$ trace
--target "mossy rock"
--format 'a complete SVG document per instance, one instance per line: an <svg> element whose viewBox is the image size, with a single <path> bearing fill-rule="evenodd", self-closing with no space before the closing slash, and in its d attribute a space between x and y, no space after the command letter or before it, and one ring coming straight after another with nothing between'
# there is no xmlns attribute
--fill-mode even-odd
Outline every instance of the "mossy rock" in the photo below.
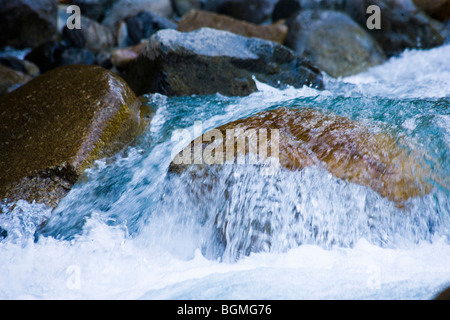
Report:
<svg viewBox="0 0 450 320"><path fill-rule="evenodd" d="M72 65L55 69L38 77L16 90L0 98L0 173L0 199L7 198L9 202L21 199L42 203L55 208L59 202L68 192L83 171L96 160L113 155L122 149L134 139L140 130L140 102L126 83L116 74L97 66Z"/></svg>

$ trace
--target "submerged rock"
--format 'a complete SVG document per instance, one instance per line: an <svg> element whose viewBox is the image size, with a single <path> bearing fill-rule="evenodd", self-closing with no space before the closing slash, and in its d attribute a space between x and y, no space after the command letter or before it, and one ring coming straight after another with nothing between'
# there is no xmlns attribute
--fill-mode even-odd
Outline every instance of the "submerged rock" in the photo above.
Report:
<svg viewBox="0 0 450 320"><path fill-rule="evenodd" d="M301 56L305 56L323 70L333 77L347 76L361 72L370 67L380 64L386 60L385 56L378 44L370 35L347 15L345 13L331 10L302 10L288 21L289 32L286 41L286 45Z"/></svg>
<svg viewBox="0 0 450 320"><path fill-rule="evenodd" d="M188 146L174 158L169 168L170 172L181 173L193 165L198 165L203 168L208 165L239 165L239 157L258 154L277 159L282 167L294 171L310 166L322 167L338 178L357 184L367 186L400 206L410 198L421 196L431 191L431 186L425 182L428 174L411 152L399 146L395 138L386 133L372 132L370 128L362 124L340 116L318 112L310 109L296 110L281 108L276 110L263 112L248 118L233 122L206 133ZM252 163L262 165L266 159L263 157ZM239 146L238 141L245 144ZM227 138L231 131L232 137ZM204 142L213 140L213 143ZM200 151L196 150L200 145ZM236 133L239 139L235 138Z"/></svg>
<svg viewBox="0 0 450 320"><path fill-rule="evenodd" d="M388 56L392 56L400 54L406 49L411 49L415 48L426 49L438 46L444 43L444 38L441 32L443 25L437 21L432 19L421 10L417 8L411 0L354 0L345 2L345 11L365 29L369 15L365 12L370 5L377 5L381 11L381 29L367 30L371 36L375 38Z"/></svg>
<svg viewBox="0 0 450 320"><path fill-rule="evenodd" d="M157 92L170 96L199 94L203 95L220 93L231 96L242 96L247 95L257 90L253 75L260 81L276 87L291 85L298 88L306 85L321 88L323 84L320 71L307 61L298 57L289 49L273 42L255 38L248 38L228 32L205 28L196 31L185 33L172 30L164 30L160 31L150 38L149 44L140 57L129 66L124 73L124 78L138 95Z"/></svg>
<svg viewBox="0 0 450 320"><path fill-rule="evenodd" d="M5 45L21 48L35 47L55 37L57 33L57 18L58 10L56 0L0 0L0 47Z"/></svg>
<svg viewBox="0 0 450 320"><path fill-rule="evenodd" d="M287 26L283 22L270 25L256 25L229 17L228 16L200 10L193 10L184 15L178 26L178 31L184 32L188 32L207 27L210 28L227 31L247 37L254 37L272 41L282 44L284 43L288 30Z"/></svg>
<svg viewBox="0 0 450 320"><path fill-rule="evenodd" d="M21 199L43 203L51 207L56 207L58 203L69 191L80 175L94 160L113 155L133 140L139 129L140 118L139 113L140 102L125 82L115 74L100 67L75 65L58 68L36 78L15 91L0 98L0 150L0 199L6 198L11 202Z"/></svg>

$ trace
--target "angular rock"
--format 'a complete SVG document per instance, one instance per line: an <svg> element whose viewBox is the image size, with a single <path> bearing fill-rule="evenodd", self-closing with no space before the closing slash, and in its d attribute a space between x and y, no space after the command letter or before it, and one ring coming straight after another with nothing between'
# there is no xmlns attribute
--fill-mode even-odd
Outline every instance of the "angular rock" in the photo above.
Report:
<svg viewBox="0 0 450 320"><path fill-rule="evenodd" d="M19 48L35 47L55 37L57 32L57 18L58 10L56 0L0 0L0 47L8 45Z"/></svg>
<svg viewBox="0 0 450 320"><path fill-rule="evenodd" d="M12 91L16 89L22 85L30 81L32 77L20 71L15 70L1 64L0 65L0 96Z"/></svg>
<svg viewBox="0 0 450 320"><path fill-rule="evenodd" d="M257 90L253 75L260 81L279 87L289 85L296 87L307 85L321 89L323 85L320 71L307 61L298 57L289 49L273 42L255 38L248 38L228 32L205 28L196 31L184 33L173 30L162 30L151 37L148 46L137 60L130 64L123 75L132 88L139 95L157 92L170 96L199 94L204 95L220 93L231 96L242 96L247 95Z"/></svg>
<svg viewBox="0 0 450 320"><path fill-rule="evenodd" d="M362 28L347 15L345 13L331 10L302 10L296 16L292 16L287 23L289 31L285 44L301 56L303 56L315 63L318 67L334 77L347 76L361 72L368 68L383 63L386 58L383 51L375 40Z"/></svg>
<svg viewBox="0 0 450 320"><path fill-rule="evenodd" d="M0 150L0 199L7 198L9 202L21 199L43 203L51 207L56 207L58 203L69 191L80 175L94 160L113 155L133 140L139 129L140 118L139 114L140 102L125 82L115 74L100 67L79 65L62 67L48 72L16 90L0 98Z"/></svg>
<svg viewBox="0 0 450 320"><path fill-rule="evenodd" d="M230 16L238 19L247 21L253 23L259 24L269 19L278 0L205 0L204 5L204 10L211 11Z"/></svg>
<svg viewBox="0 0 450 320"><path fill-rule="evenodd" d="M71 47L62 42L51 41L43 44L33 49L30 53L26 55L26 59L36 64L42 73L46 72L57 67L75 64L93 65L97 63L96 55L90 51L84 48Z"/></svg>
<svg viewBox="0 0 450 320"><path fill-rule="evenodd" d="M70 29L65 26L62 31L62 39L71 47L84 48L94 53L98 53L106 49L114 46L116 42L113 33L110 29L87 17L81 16L81 29Z"/></svg>
<svg viewBox="0 0 450 320"><path fill-rule="evenodd" d="M385 52L388 57L400 54L406 49L413 49L415 48L426 49L438 46L444 43L444 38L441 32L443 28L442 24L437 21L432 19L421 10L417 8L411 0L352 0L345 3L345 11L357 22L365 29L367 21L369 16L366 12L368 6L373 5L380 7L381 13L381 29L377 29L367 30L370 35L378 42Z"/></svg>
<svg viewBox="0 0 450 320"><path fill-rule="evenodd" d="M152 35L158 31L164 29L177 29L177 24L166 18L158 14L152 12L146 11L142 11L135 15L127 18L126 22L128 38L128 44L131 46L140 43L144 39L148 39Z"/></svg>
<svg viewBox="0 0 450 320"><path fill-rule="evenodd" d="M367 126L344 117L308 109L297 110L281 108L273 111L262 112L251 117L233 122L206 133L188 146L176 156L170 165L169 172L180 173L193 166L206 169L210 165L218 166L230 163L227 154L232 155L231 163L236 163L237 156L248 155L251 149L262 154L260 148L263 144L267 149L267 156L277 158L281 166L292 171L298 171L309 166L324 168L336 177L354 183L370 187L382 196L394 202L400 207L410 198L422 196L430 192L432 187L426 181L431 175L420 163L415 153L399 146L395 138L386 133L373 133ZM238 147L238 138L227 139L227 132L235 134L241 130L240 138L248 138L247 147ZM278 139L274 143L272 130L279 130ZM261 138L260 129L265 130L267 140ZM196 155L195 147L196 143L200 146L201 153ZM255 161L254 165L262 165L263 161ZM205 141L210 141L214 137L213 144ZM272 149L275 143L279 147ZM227 150L228 146L232 146L232 150ZM228 141L234 141L230 145Z"/></svg>
<svg viewBox="0 0 450 320"><path fill-rule="evenodd" d="M174 10L178 16L183 16L187 13L192 10L197 10L202 9L203 5L202 2L204 1L200 0L172 0L173 11Z"/></svg>
<svg viewBox="0 0 450 320"><path fill-rule="evenodd" d="M443 21L450 19L450 0L432 0L434 1L426 0L413 0L417 7L418 7L427 13L427 14L436 19Z"/></svg>
<svg viewBox="0 0 450 320"><path fill-rule="evenodd" d="M247 37L254 37L272 41L282 44L284 43L288 30L287 26L282 22L271 25L256 25L229 17L228 16L200 10L192 10L182 18L178 25L178 31L184 32L188 32L200 29L204 27L227 31Z"/></svg>

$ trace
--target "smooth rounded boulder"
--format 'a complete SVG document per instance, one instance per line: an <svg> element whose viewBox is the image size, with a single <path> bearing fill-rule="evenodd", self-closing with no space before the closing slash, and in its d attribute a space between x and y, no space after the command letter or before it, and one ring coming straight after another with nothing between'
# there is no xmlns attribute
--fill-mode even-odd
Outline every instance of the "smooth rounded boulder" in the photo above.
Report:
<svg viewBox="0 0 450 320"><path fill-rule="evenodd" d="M307 58L317 65L321 69L334 77L348 76L359 73L370 67L383 63L386 59L383 51L376 41L361 27L348 16L345 13L331 10L303 10L296 15L291 17L287 23L289 30L286 40L286 45L298 54Z"/></svg>
<svg viewBox="0 0 450 320"><path fill-rule="evenodd" d="M211 165L265 165L268 158L276 159L283 168L293 171L299 171L306 167L315 166L326 170L336 177L353 183L369 187L382 196L396 203L401 208L408 199L424 195L430 192L432 187L426 182L431 173L417 160L420 154L415 150L411 151L400 146L395 138L388 133L375 131L369 126L335 114L327 114L311 109L294 109L280 108L275 110L262 112L247 118L232 122L203 134L175 156L169 168L169 172L180 174L195 165L204 168ZM253 161L238 161L241 156L256 156Z"/></svg>
<svg viewBox="0 0 450 320"><path fill-rule="evenodd" d="M140 102L132 91L122 79L108 70L95 66L72 65L55 69L38 77L16 90L0 98L0 179L0 199L12 202L21 199L43 203L51 207L56 207L61 199L67 194L82 172L96 160L113 155L131 143L140 130Z"/></svg>
<svg viewBox="0 0 450 320"><path fill-rule="evenodd" d="M206 95L219 93L229 96L245 96L258 90L254 78L275 87L292 86L297 88L306 85L319 89L323 87L322 76L319 70L307 60L296 56L294 52L286 47L271 41L255 38L249 38L224 31L207 28L203 28L195 31L185 33L172 30L163 30L158 32L150 38L147 48L136 60L131 63L123 73L124 78L138 95L149 93L161 93L169 96Z"/></svg>

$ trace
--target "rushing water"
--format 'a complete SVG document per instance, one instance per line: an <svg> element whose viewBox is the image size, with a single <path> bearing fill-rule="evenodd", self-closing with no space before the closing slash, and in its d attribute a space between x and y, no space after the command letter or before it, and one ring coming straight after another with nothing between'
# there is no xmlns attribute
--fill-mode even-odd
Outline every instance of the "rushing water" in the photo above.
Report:
<svg viewBox="0 0 450 320"><path fill-rule="evenodd" d="M0 225L9 235L0 242L0 299L99 299L428 299L450 284L450 108L450 45L426 51L410 51L362 74L339 80L326 78L326 90L318 91L310 88L278 90L259 83L259 91L245 98L214 96L171 98L156 94L145 97L155 112L151 124L134 145L112 159L99 160L82 178L54 212L44 206L20 201L13 206L3 208L7 213L0 215ZM390 131L399 139L406 139L425 155L423 159L439 178L430 194L410 200L402 210L369 188L343 181L314 166L295 173L281 169L268 174L252 166L227 166L202 181L192 181L190 172L171 176L167 170L178 142L171 139L175 130L185 128L191 131L194 139L194 121L202 121L203 132L232 121L281 106L300 108L306 107L334 113Z"/></svg>

